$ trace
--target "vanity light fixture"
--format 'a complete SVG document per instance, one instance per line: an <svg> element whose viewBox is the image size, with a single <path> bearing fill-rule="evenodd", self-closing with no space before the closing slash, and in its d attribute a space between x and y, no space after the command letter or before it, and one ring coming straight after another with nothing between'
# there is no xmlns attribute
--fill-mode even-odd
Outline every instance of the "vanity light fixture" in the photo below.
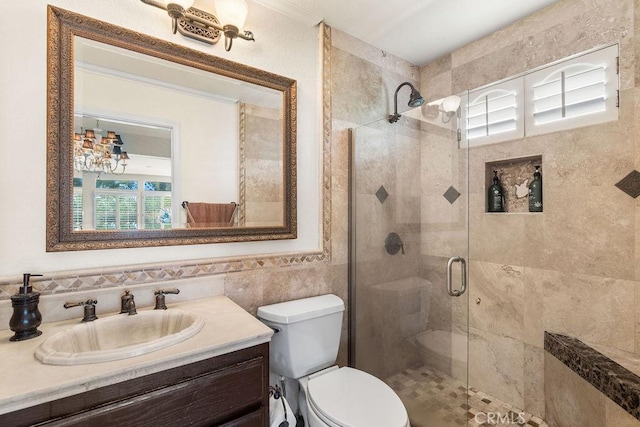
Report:
<svg viewBox="0 0 640 427"><path fill-rule="evenodd" d="M129 157L126 151L122 151L123 142L120 136L113 131L108 131L106 137L101 136L98 120L96 129L88 129L81 133L75 133L73 138L74 152L74 169L79 172L86 172L122 175L125 171Z"/></svg>
<svg viewBox="0 0 640 427"><path fill-rule="evenodd" d="M178 32L184 36L203 42L211 44L217 43L223 32L225 39L225 50L230 52L234 38L239 38L250 41L255 41L252 31L241 30L245 22L248 10L246 0L215 0L215 5L217 16L193 7L194 0L141 0L143 3L157 7L167 11L172 20L172 33Z"/></svg>
<svg viewBox="0 0 640 427"><path fill-rule="evenodd" d="M426 105L429 106L438 106L440 114L442 112L441 118L442 123L448 123L454 115L460 116L460 111L461 97L456 95L452 95L431 102Z"/></svg>

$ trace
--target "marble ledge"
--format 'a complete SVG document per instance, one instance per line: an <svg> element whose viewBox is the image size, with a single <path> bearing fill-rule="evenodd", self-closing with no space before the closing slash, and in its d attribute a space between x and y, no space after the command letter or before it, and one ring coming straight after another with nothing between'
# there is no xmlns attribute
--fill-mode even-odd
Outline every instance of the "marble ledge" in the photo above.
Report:
<svg viewBox="0 0 640 427"><path fill-rule="evenodd" d="M219 295L195 300L170 303L167 299L168 309L180 309L197 314L205 320L205 325L199 333L184 341L163 349L139 356L109 362L71 366L58 366L41 364L34 356L35 349L46 339L56 333L79 323L79 318L44 324L38 328L44 333L37 338L18 342L8 341L13 334L10 330L0 330L0 375L2 382L0 389L0 414L3 414L129 380L261 344L270 341L273 331L224 295ZM137 311L151 310L152 306Z"/></svg>
<svg viewBox="0 0 640 427"><path fill-rule="evenodd" d="M640 366L637 362L638 357L624 361L628 357L615 349L610 352L602 347L598 347L601 351L596 350L595 346L588 345L578 339L545 331L544 346L546 351L580 376L627 412L640 421L640 376L623 366L624 364L633 369ZM619 359L621 363L615 361L603 352Z"/></svg>

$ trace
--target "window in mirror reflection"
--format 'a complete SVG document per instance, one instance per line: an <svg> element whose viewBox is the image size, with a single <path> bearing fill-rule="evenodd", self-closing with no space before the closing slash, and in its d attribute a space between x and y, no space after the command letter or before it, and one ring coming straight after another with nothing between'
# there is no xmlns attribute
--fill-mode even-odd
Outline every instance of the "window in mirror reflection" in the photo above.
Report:
<svg viewBox="0 0 640 427"><path fill-rule="evenodd" d="M137 205L138 199L137 195L121 193L119 194L97 193L95 197L95 230L134 230L138 228L138 210Z"/></svg>
<svg viewBox="0 0 640 427"><path fill-rule="evenodd" d="M113 168L99 166L86 168L74 165L73 230L115 230L168 229L172 228L173 213L172 180L172 128L118 119L109 119L93 114L81 114L77 112L74 125L74 134L86 139L87 133L91 138L92 148L87 144L87 154L82 156L90 160L94 150L103 155L106 146L110 150L120 147L120 154L126 149L128 154L125 169L112 173ZM117 144L104 135L117 134ZM73 141L74 147L80 146L76 136Z"/></svg>
<svg viewBox="0 0 640 427"><path fill-rule="evenodd" d="M73 225L73 230L83 230L83 201L82 182L82 178L74 178L73 181L72 217Z"/></svg>
<svg viewBox="0 0 640 427"><path fill-rule="evenodd" d="M92 228L98 230L125 230L148 229L170 229L172 220L172 209L171 182L153 181L118 180L111 180L97 179L95 184L94 203L95 208L93 217L94 221ZM82 200L82 193L78 192L78 198L74 197L74 229L79 230L83 229Z"/></svg>

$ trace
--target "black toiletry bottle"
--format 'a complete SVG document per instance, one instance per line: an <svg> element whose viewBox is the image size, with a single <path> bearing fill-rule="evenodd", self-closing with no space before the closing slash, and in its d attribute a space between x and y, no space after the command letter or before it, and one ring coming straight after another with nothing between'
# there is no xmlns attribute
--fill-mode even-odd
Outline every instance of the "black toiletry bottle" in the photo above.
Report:
<svg viewBox="0 0 640 427"><path fill-rule="evenodd" d="M536 166L536 171L534 172L534 176L533 180L529 186L529 212L542 212L543 210L542 180L540 170L540 166Z"/></svg>
<svg viewBox="0 0 640 427"><path fill-rule="evenodd" d="M500 183L498 176L498 172L496 169L494 172L493 183L488 190L488 212L504 212L504 196L503 189Z"/></svg>
<svg viewBox="0 0 640 427"><path fill-rule="evenodd" d="M40 293L32 291L32 287L29 282L31 276L41 276L43 275L26 273L23 276L23 286L19 288L18 294L11 296L13 311L12 317L10 318L9 325L10 329L15 333L10 339L10 341L20 341L38 337L42 332L36 329L41 323L42 317L38 307Z"/></svg>

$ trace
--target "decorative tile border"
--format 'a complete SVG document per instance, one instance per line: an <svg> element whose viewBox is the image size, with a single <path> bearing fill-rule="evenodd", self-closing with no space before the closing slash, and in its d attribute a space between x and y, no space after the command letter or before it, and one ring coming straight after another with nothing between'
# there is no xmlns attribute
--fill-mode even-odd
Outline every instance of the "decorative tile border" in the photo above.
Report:
<svg viewBox="0 0 640 427"><path fill-rule="evenodd" d="M246 220L246 202L245 198L246 192L246 158L245 153L246 131L246 110L245 103L241 102L239 105L239 150L238 154L239 160L239 190L238 223L239 226L245 226Z"/></svg>
<svg viewBox="0 0 640 427"><path fill-rule="evenodd" d="M324 155L323 162L323 222L322 257L328 261L331 259L331 211L332 207L331 190L332 185L331 178L331 142L332 138L331 85L331 50L332 46L331 29L328 25L320 23L323 41L322 46L323 50L322 55L322 78L323 140L323 151Z"/></svg>
<svg viewBox="0 0 640 427"><path fill-rule="evenodd" d="M33 289L45 295L49 294L75 291L90 288L103 288L172 280L270 268L300 266L313 263L331 261L331 138L332 126L331 103L331 27L321 24L321 33L323 44L321 55L323 69L321 73L322 83L323 144L322 201L322 248L316 252L299 253L280 255L269 255L222 259L192 260L174 264L167 263L132 266L124 266L46 274L39 280L32 280ZM7 299L16 292L21 284L21 278L0 278L0 300Z"/></svg>
<svg viewBox="0 0 640 427"><path fill-rule="evenodd" d="M640 377L625 368L601 353L587 345L578 339L545 331L544 349L588 382L634 417L640 420Z"/></svg>

